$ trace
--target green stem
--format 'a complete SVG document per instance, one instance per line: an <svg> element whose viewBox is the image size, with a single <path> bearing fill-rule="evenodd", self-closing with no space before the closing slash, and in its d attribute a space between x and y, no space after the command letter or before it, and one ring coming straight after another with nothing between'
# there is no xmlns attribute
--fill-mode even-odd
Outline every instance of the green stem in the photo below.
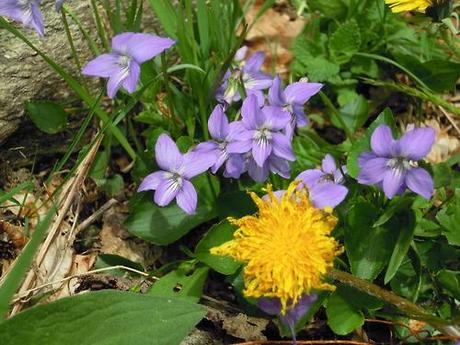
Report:
<svg viewBox="0 0 460 345"><path fill-rule="evenodd" d="M68 14L73 21L77 26L79 30L85 39L87 43L89 48L93 54L95 56L100 55L100 51L97 46L96 42L94 40L83 26L80 20L79 19L74 13L64 6L62 8L65 13Z"/></svg>
<svg viewBox="0 0 460 345"><path fill-rule="evenodd" d="M350 141L353 143L354 141L353 133L351 132L343 120L340 113L329 98L324 92L320 91L319 94L321 99L330 113L331 120L335 120L345 132Z"/></svg>
<svg viewBox="0 0 460 345"><path fill-rule="evenodd" d="M373 79L362 78L363 82L374 86L385 87L397 91L402 92L408 95L416 97L442 107L449 112L455 115L460 116L460 109L451 103L445 100L441 97L427 90L420 90L410 86L393 82L384 82L372 80Z"/></svg>
<svg viewBox="0 0 460 345"><path fill-rule="evenodd" d="M356 277L348 273L338 270L334 270L329 273L329 277L344 284L355 288L390 304L394 306L412 318L425 321L445 334L455 336L460 335L460 329L458 326L431 314L422 308L406 299L401 297L374 284L365 280Z"/></svg>
<svg viewBox="0 0 460 345"><path fill-rule="evenodd" d="M68 23L66 14L63 8L61 10L61 14L66 34L71 50L73 59L74 59L76 67L77 67L79 76L81 80L81 74L82 66L80 61L75 47L73 38L69 28L69 24Z"/></svg>
<svg viewBox="0 0 460 345"><path fill-rule="evenodd" d="M355 55L370 58L376 60L377 60L391 64L398 68L404 72L414 80L420 86L428 90L430 89L427 85L414 74L409 70L395 61L380 55L365 53L355 53Z"/></svg>
<svg viewBox="0 0 460 345"><path fill-rule="evenodd" d="M97 31L102 44L106 50L109 50L109 43L104 30L102 23L97 6L95 2L95 0L90 0L91 5L93 10L94 17Z"/></svg>
<svg viewBox="0 0 460 345"><path fill-rule="evenodd" d="M167 93L166 101L170 111L173 128L175 129L177 124L177 120L175 115L174 106L172 100L172 96L169 84L170 84L169 76L167 72L167 63L166 58L164 53L162 53L161 56L161 64L164 80L166 95Z"/></svg>

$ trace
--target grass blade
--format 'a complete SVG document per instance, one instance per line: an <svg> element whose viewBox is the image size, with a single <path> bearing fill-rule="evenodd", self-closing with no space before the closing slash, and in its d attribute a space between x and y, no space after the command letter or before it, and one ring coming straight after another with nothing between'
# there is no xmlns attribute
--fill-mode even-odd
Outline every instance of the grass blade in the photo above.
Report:
<svg viewBox="0 0 460 345"><path fill-rule="evenodd" d="M48 212L43 220L38 224L29 241L16 261L14 265L0 286L0 318L5 318L9 308L9 304L13 296L19 287L33 260L34 256L40 245L50 225L55 212L55 208L51 208Z"/></svg>

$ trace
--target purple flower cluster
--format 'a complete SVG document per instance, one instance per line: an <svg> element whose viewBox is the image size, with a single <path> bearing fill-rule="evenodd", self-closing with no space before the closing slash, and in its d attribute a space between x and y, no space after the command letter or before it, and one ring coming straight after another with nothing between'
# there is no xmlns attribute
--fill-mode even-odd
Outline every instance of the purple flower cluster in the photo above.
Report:
<svg viewBox="0 0 460 345"><path fill-rule="evenodd" d="M266 180L271 172L286 178L290 178L290 168L289 163L295 160L292 144L293 134L296 127L307 125L307 119L303 110L304 104L321 89L322 84L303 82L292 83L283 90L279 76L274 78L260 71L265 56L261 51L254 54L245 62L247 47L242 47L236 54L232 71L228 71L223 83L216 96L221 103L215 107L208 120L208 129L212 139L199 144L191 151L184 156L193 155L202 172L209 168L214 175L223 167L223 173L225 177L238 179L245 172L255 181L262 182ZM188 162L185 158L179 167L164 164L160 162L163 156L171 154L166 151L164 136L156 145L157 162L162 170L145 177L138 191L155 190L155 203L164 207L176 197L178 205L188 213L193 213L196 206L196 193L191 192L192 188L187 171ZM143 62L135 59L132 50L124 49L121 55L117 42L113 42L114 53L104 55L89 63L83 73L109 77L109 96L114 96L117 89L113 85L122 86L130 92L134 89L120 80L116 73L123 74L118 62L123 56L133 57L137 63ZM241 99L238 89L242 82L248 96L241 102L241 120L229 121L226 111L230 104ZM318 189L319 199L322 194L331 192L331 183L326 183L328 171L318 184L323 187ZM335 195L335 199L343 200L347 191L345 187L334 184L336 193L340 189L339 196ZM166 42L162 45L157 43L157 47L165 47L175 42ZM261 91L268 88L267 96ZM124 76L135 72L125 71ZM138 37L128 37L134 41ZM159 184L162 178L164 186ZM107 67L114 66L113 70ZM129 47L129 43L124 44Z"/></svg>
<svg viewBox="0 0 460 345"><path fill-rule="evenodd" d="M44 37L44 23L42 14L40 9L41 1L43 0L0 0L0 15L22 23L26 27L34 29L40 37ZM61 9L62 5L65 0L56 0L55 5L56 11L59 11Z"/></svg>
<svg viewBox="0 0 460 345"><path fill-rule="evenodd" d="M432 178L426 170L418 166L418 162L428 154L435 140L435 133L434 129L429 127L421 128L415 128L408 131L398 140L394 139L390 128L385 125L380 125L374 131L371 137L371 147L372 151L365 152L361 154L358 161L360 168L360 172L358 176L358 182L362 184L371 185L376 185L383 189L386 196L390 199L397 195L405 191L406 187L418 194L427 199L432 197L434 186Z"/></svg>

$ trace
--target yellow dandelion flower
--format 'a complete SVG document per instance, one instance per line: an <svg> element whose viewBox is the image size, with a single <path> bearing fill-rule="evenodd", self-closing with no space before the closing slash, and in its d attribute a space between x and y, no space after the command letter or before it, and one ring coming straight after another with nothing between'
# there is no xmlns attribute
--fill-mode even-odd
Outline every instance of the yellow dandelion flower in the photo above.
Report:
<svg viewBox="0 0 460 345"><path fill-rule="evenodd" d="M415 11L425 12L425 10L429 7L434 5L438 1L434 0L385 0L385 3L389 5L392 11L392 12L397 13L406 11L410 11L417 10Z"/></svg>
<svg viewBox="0 0 460 345"><path fill-rule="evenodd" d="M338 220L331 214L331 209L325 211L313 207L308 197L307 189L298 189L299 182L293 182L282 197L278 198L274 193L271 186L267 186L268 198L261 199L254 193L250 193L259 210L257 214L244 217L240 219L229 219L231 223L239 227L234 235L234 239L220 246L211 249L212 254L231 257L246 264L244 270L245 289L244 294L248 297L274 297L280 300L282 307L281 313L284 314L290 306L295 305L302 296L309 294L312 290L321 289L333 290L334 287L324 282L323 277L333 266L334 257L342 252L338 243L330 235Z"/></svg>

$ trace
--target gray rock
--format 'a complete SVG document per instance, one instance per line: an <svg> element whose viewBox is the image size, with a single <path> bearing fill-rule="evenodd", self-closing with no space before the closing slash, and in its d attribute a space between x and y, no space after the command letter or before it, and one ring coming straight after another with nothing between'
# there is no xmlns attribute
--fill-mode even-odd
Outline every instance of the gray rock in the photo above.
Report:
<svg viewBox="0 0 460 345"><path fill-rule="evenodd" d="M24 103L29 100L47 99L64 101L77 98L66 84L49 66L42 58L23 42L4 29L0 29L0 144L19 127L24 116ZM18 23L16 27L41 50L47 54L74 76L78 77L78 73L69 45L60 13L56 13L54 9L54 0L44 0L42 10L46 26L45 38L39 38L33 30L22 28ZM96 41L98 37L93 17L93 12L89 1L83 0L74 0L66 2L71 11L77 15L82 24ZM92 56L91 51L75 23L68 17L69 26L74 39L74 43L82 64L86 63ZM143 26L147 28L153 28L154 22L151 10L146 0L144 7ZM97 85L97 78L85 78L88 82ZM100 11L104 23L109 22L104 16L105 11Z"/></svg>
<svg viewBox="0 0 460 345"><path fill-rule="evenodd" d="M47 64L42 58L23 42L5 30L0 30L0 143L18 128L24 115L24 104L27 100L36 99L67 99L71 94L65 83ZM53 2L49 1L44 3L42 9L46 25L46 36L40 39L33 30L27 29L17 26L38 48L46 53L75 76L76 68L72 58L60 14L55 12ZM72 10L79 15L83 24L90 26L92 20L90 7L86 1L73 1ZM89 49L83 40L75 24L70 21L71 31L74 36L76 48L81 57L81 61L86 61L90 55Z"/></svg>

